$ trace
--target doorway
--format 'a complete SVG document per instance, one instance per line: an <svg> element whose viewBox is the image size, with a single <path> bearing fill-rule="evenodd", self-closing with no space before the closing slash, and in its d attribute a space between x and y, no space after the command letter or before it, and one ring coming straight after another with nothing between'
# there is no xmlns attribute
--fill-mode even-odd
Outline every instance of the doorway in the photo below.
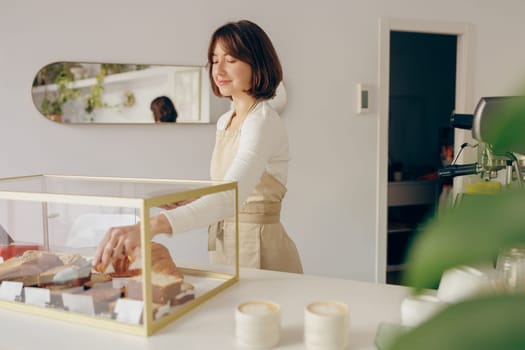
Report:
<svg viewBox="0 0 525 350"><path fill-rule="evenodd" d="M447 125L451 112L464 110L468 100L467 87L469 67L467 58L469 26L465 24L385 19L380 24L379 115L378 132L379 142L377 232L377 269L376 278L377 282L398 283L406 266L403 261L408 247L415 233L414 228L432 212L437 201L440 189L435 173L441 164L442 149L458 149L455 145L463 143L466 136L458 133Z"/></svg>
<svg viewBox="0 0 525 350"><path fill-rule="evenodd" d="M396 31L390 31L389 117L388 152L387 232L387 260L386 283L401 284L406 265L406 256L410 245L417 234L417 227L436 212L439 194L443 191L451 190L452 183L444 183L437 178L437 170L453 159L454 130L449 124L449 118L455 106L457 39L456 35Z"/></svg>

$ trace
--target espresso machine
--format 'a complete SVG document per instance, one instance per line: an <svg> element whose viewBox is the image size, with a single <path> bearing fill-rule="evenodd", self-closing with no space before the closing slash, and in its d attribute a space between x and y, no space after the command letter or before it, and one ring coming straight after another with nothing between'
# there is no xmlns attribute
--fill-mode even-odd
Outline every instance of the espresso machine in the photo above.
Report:
<svg viewBox="0 0 525 350"><path fill-rule="evenodd" d="M450 120L451 126L462 129L471 130L473 139L478 141L478 145L470 145L467 143L461 145L460 153L464 147L477 147L477 162L468 164L464 164L458 165L454 163L438 170L438 176L443 179L466 175L479 174L482 180L487 182L500 177L500 171L505 171L505 176L503 181L503 185L510 185L516 183L519 187L523 187L525 163L525 155L515 152L521 152L525 153L524 149L518 147L503 151L495 151L491 141L494 141L493 130L495 122L506 122L497 118L510 118L508 114L501 112L507 104L518 101L523 103L524 97L518 97L485 97L480 100L475 109L473 114L459 114L453 113Z"/></svg>

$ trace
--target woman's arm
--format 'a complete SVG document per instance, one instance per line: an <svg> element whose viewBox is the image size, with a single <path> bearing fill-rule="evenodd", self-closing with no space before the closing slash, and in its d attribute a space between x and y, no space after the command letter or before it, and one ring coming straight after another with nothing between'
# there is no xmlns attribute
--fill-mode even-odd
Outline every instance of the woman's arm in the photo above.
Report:
<svg viewBox="0 0 525 350"><path fill-rule="evenodd" d="M287 136L279 116L271 109L266 114L262 105L260 110L247 118L242 126L238 150L225 176L224 181L236 181L238 185L238 195L239 203L243 203L253 191L261 177L272 154L279 149L288 146ZM176 233L207 226L234 215L234 194L232 190L204 196L189 203L161 213L151 218L151 237L161 233ZM136 256L136 251L140 246L140 224L111 228L106 234L98 246L94 263L106 266L113 260L129 255Z"/></svg>
<svg viewBox="0 0 525 350"><path fill-rule="evenodd" d="M287 136L282 123L277 114L272 109L269 114L259 111L248 117L242 126L237 154L233 160L223 180L228 181L236 181L238 185L238 194L239 204L243 203L253 191L260 179L271 157L279 149L285 147L287 152L288 143ZM233 199L234 191L229 191L205 196L184 206L163 213L171 223L173 233L183 232L195 228L207 226L234 215Z"/></svg>

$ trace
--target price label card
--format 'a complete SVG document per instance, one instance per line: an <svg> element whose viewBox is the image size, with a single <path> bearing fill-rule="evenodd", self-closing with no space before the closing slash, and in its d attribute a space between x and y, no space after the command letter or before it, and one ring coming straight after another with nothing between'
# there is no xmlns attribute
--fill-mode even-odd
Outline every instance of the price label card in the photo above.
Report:
<svg viewBox="0 0 525 350"><path fill-rule="evenodd" d="M45 288L25 287L24 289L25 303L43 307L50 303L50 290Z"/></svg>
<svg viewBox="0 0 525 350"><path fill-rule="evenodd" d="M70 312L77 312L86 314L91 315L95 315L94 309L94 305L92 296L88 295L71 294L67 293L63 293L62 296L64 306L67 307Z"/></svg>
<svg viewBox="0 0 525 350"><path fill-rule="evenodd" d="M22 282L3 281L1 285L0 286L0 299L10 301L16 301L16 299L21 297L22 290L23 286Z"/></svg>
<svg viewBox="0 0 525 350"><path fill-rule="evenodd" d="M140 324L143 308L143 301L138 300L126 299L118 299L116 303L115 309L116 317L117 321L135 324Z"/></svg>

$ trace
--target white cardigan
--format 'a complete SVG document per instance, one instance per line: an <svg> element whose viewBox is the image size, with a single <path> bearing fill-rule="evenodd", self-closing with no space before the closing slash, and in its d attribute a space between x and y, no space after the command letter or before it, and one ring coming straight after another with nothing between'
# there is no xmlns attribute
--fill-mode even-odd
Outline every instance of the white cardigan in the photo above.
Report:
<svg viewBox="0 0 525 350"><path fill-rule="evenodd" d="M238 151L225 176L224 181L238 181L239 203L244 203L259 181L265 170L286 186L288 172L289 152L288 136L283 123L276 111L272 109L267 101L262 101L248 114L239 131L239 144ZM173 233L177 233L214 224L220 220L233 216L234 212L232 190L218 194L206 196L186 205L163 212L169 220ZM221 116L217 123L217 130L225 130L233 113L231 110Z"/></svg>

